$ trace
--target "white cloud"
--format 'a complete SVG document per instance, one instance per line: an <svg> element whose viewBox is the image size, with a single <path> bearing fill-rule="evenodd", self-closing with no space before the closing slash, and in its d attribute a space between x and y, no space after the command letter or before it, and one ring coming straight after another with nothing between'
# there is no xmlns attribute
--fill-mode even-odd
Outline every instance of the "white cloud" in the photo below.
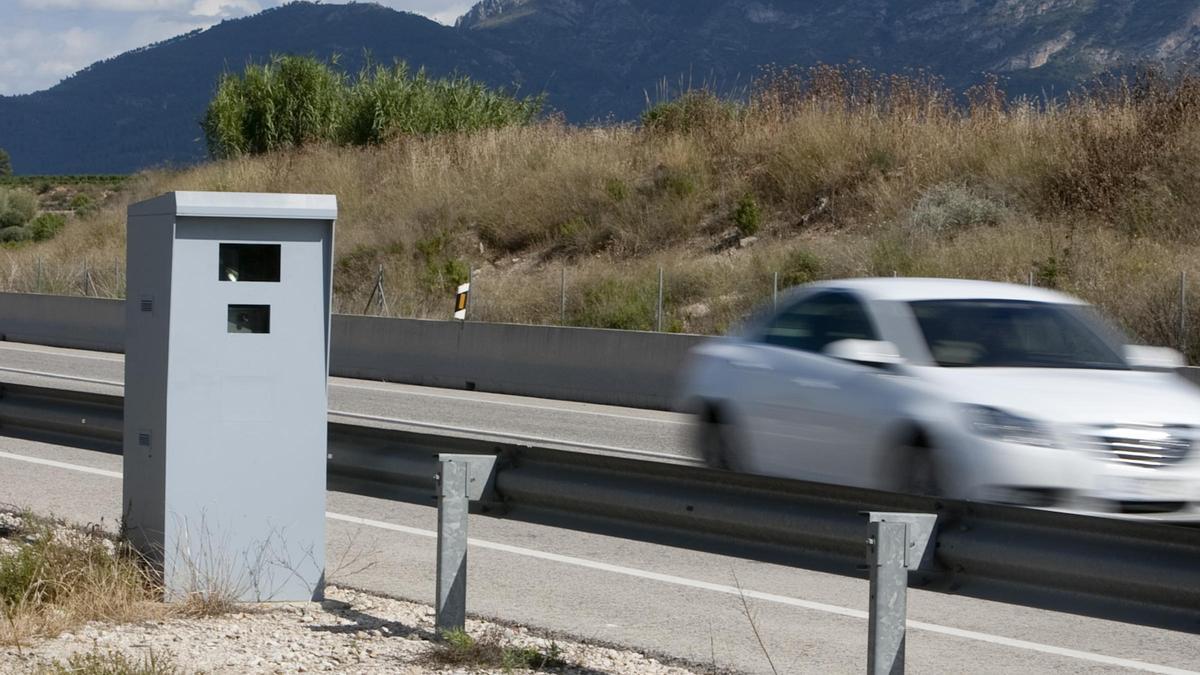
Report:
<svg viewBox="0 0 1200 675"><path fill-rule="evenodd" d="M196 0L190 11L192 16L225 18L255 13L263 9L256 0Z"/></svg>
<svg viewBox="0 0 1200 675"><path fill-rule="evenodd" d="M186 6L188 0L21 0L21 4L28 8L38 10L87 10L139 12L173 10Z"/></svg>

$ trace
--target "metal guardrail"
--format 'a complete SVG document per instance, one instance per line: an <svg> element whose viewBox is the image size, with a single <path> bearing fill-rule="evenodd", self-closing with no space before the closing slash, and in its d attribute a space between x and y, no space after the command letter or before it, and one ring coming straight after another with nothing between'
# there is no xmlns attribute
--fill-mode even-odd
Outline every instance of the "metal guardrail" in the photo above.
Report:
<svg viewBox="0 0 1200 675"><path fill-rule="evenodd" d="M912 586L1136 622L1200 632L1200 530L1003 506L918 497L837 486L720 472L696 467L337 423L330 423L329 487L333 489L433 505L439 453L496 454L495 480L474 508L488 514L860 576L865 549L865 511L938 514L933 570L912 573ZM120 452L121 397L0 383L0 433L51 436L65 443L84 442Z"/></svg>

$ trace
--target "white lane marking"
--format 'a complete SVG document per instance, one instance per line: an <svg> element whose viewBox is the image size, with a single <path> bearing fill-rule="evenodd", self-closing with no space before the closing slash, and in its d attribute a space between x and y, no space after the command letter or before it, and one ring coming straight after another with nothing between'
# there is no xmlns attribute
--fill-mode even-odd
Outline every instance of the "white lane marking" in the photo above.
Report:
<svg viewBox="0 0 1200 675"><path fill-rule="evenodd" d="M475 547L670 584L749 598L858 619L868 619L868 612L828 604L659 573L553 553L471 538L467 542ZM1126 668L1168 675L1198 675L1194 671L1010 638L923 622L909 620L907 627L944 635ZM436 532L369 519L327 512L327 518L428 538L436 538Z"/></svg>
<svg viewBox="0 0 1200 675"><path fill-rule="evenodd" d="M475 403L479 403L566 413L617 418L623 420L641 421L666 424L687 425L691 420L665 419L600 411L580 410L550 405L544 405L514 402L474 396L418 391L408 389L417 385L397 385L405 389L396 389L339 382L331 382L331 386L382 392L387 393L453 400Z"/></svg>
<svg viewBox="0 0 1200 675"><path fill-rule="evenodd" d="M68 348L60 348L37 345L29 343L19 343L0 341L0 348L16 351L54 356L62 356L71 358L95 360L111 362L123 362L124 358L120 356L101 356L94 353L80 353L88 350L72 350Z"/></svg>
<svg viewBox="0 0 1200 675"><path fill-rule="evenodd" d="M699 464L699 460L687 456L611 446L601 445L488 430L408 420L334 410L329 410L331 415L363 420L389 423L398 425L482 435L531 443L550 444L585 449L591 449L678 462Z"/></svg>
<svg viewBox="0 0 1200 675"><path fill-rule="evenodd" d="M467 542L473 546L543 560L675 585L739 596L858 619L868 619L868 612L828 604L659 573L569 556L470 538ZM1130 669L1166 675L1200 675L1194 671L1049 645L924 622L909 620L908 627L933 633ZM433 531L327 511L326 518L427 538L436 538L437 534ZM0 457L120 479L122 473L38 458L0 452Z"/></svg>
<svg viewBox="0 0 1200 675"><path fill-rule="evenodd" d="M73 464L52 460L16 454L0 451L0 459L7 459L41 465L70 470L113 478L121 478L123 474L119 471L114 471Z"/></svg>
<svg viewBox="0 0 1200 675"><path fill-rule="evenodd" d="M58 379L91 383L109 385L123 388L123 382L119 381L106 380L39 371L6 367L0 367L0 371Z"/></svg>

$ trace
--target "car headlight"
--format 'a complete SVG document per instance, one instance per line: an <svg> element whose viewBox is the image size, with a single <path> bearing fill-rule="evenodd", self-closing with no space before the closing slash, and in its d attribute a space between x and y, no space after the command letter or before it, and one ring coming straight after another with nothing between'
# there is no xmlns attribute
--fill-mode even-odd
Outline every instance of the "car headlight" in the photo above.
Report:
<svg viewBox="0 0 1200 675"><path fill-rule="evenodd" d="M981 436L1012 443L1042 447L1056 447L1051 433L1044 425L1035 420L1014 414L994 407L978 405L964 405L968 426L971 431Z"/></svg>

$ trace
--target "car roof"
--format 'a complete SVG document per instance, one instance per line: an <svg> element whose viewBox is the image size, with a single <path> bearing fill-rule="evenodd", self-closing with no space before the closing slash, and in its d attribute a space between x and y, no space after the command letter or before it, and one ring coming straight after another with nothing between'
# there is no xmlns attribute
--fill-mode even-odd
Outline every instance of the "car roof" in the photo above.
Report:
<svg viewBox="0 0 1200 675"><path fill-rule="evenodd" d="M966 299L1009 300L1081 305L1086 303L1079 299L1060 292L1025 285L985 281L936 278L881 277L822 281L805 287L811 289L840 289L856 292L866 299L909 302L927 300L953 300Z"/></svg>

